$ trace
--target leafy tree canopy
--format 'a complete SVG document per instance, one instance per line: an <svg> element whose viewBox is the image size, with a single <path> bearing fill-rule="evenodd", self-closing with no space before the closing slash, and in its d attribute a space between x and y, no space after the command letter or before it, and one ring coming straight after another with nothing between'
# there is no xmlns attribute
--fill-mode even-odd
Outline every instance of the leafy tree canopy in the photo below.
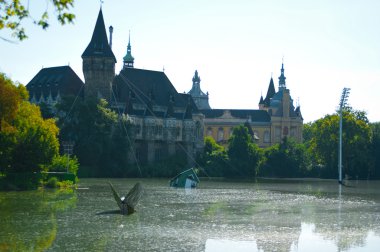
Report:
<svg viewBox="0 0 380 252"><path fill-rule="evenodd" d="M213 138L207 135L204 140L205 145L202 154L201 152L197 159L197 163L202 167L201 172L204 172L206 176L217 177L223 177L227 175L226 172L228 168L228 158L226 150L223 146L217 144Z"/></svg>
<svg viewBox="0 0 380 252"><path fill-rule="evenodd" d="M75 99L75 97L63 97L62 102L57 105L58 124L61 130L60 137L62 141L71 141L75 142L74 153L78 158L82 168L88 167L89 172L79 171L79 175L84 176L123 176L127 167L128 161L128 151L130 144L130 140L128 134L129 124L125 116L120 116L114 111L110 109L106 100L100 99L88 99L84 101L80 99Z"/></svg>
<svg viewBox="0 0 380 252"><path fill-rule="evenodd" d="M12 36L16 37L19 41L26 39L27 37L22 21L26 19L32 20L34 24L46 29L49 27L49 14L51 6L53 7L54 11L54 15L56 15L57 19L62 25L73 22L75 15L69 12L70 8L74 6L74 0L50 0L44 1L46 4L46 9L41 13L37 15L30 12L31 3L38 4L37 1L33 1L28 0L24 1L18 0L0 0L0 30L4 29L8 29L12 32ZM10 41L8 39L1 37L4 40ZM37 18L33 17L37 16Z"/></svg>
<svg viewBox="0 0 380 252"><path fill-rule="evenodd" d="M53 119L45 120L41 117L41 113L38 106L28 103L28 94L25 87L20 84L17 86L9 79L4 74L0 74L0 117L1 121L0 140L0 165L3 172L31 172L40 171L45 165L50 163L54 156L58 155L59 145L57 136L59 131Z"/></svg>
<svg viewBox="0 0 380 252"><path fill-rule="evenodd" d="M370 167L371 157L369 149L372 138L372 134L365 111L354 111L350 109L343 111L343 132L342 136L343 142L343 166L344 173L352 177L365 178L368 176ZM336 178L338 173L338 152L339 130L339 114L334 114L332 115L328 115L316 121L312 124L310 129L312 137L311 137L309 145L309 150L314 156L314 161L324 167L321 175L324 177Z"/></svg>
<svg viewBox="0 0 380 252"><path fill-rule="evenodd" d="M252 141L252 137L249 133L248 128L242 125L234 128L233 133L229 141L228 151L228 155L230 162L230 166L235 168L235 172L231 170L231 175L235 174L235 176L246 176L251 177L256 176L258 171L259 163L262 154L262 150Z"/></svg>
<svg viewBox="0 0 380 252"><path fill-rule="evenodd" d="M296 143L294 139L290 138L284 138L282 143L274 145L264 150L264 160L260 172L261 176L280 177L303 177L307 175L309 161L306 149L303 144Z"/></svg>

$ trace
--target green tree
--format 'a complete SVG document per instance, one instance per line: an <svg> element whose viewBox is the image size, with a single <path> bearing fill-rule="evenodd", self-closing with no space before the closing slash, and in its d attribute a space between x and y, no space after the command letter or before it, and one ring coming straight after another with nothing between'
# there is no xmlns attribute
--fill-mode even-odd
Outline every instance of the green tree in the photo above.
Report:
<svg viewBox="0 0 380 252"><path fill-rule="evenodd" d="M203 151L197 158L197 163L202 167L201 172L203 171L206 176L217 177L223 177L227 175L226 170L227 172L228 166L228 158L226 150L223 146L217 144L213 138L207 135L204 140L205 145Z"/></svg>
<svg viewBox="0 0 380 252"><path fill-rule="evenodd" d="M0 101L1 119L0 142L0 162L1 172L6 175L7 184L20 188L27 189L35 187L38 182L38 174L33 173L41 171L51 163L53 158L58 155L59 145L57 136L59 131L53 119L45 120L41 117L41 113L38 106L32 105L28 100L28 93L25 87L21 84L15 85L10 79L6 78L4 74L0 74Z"/></svg>
<svg viewBox="0 0 380 252"><path fill-rule="evenodd" d="M51 163L54 157L59 154L59 147L58 136L59 130L53 119L44 120L42 117L38 106L30 104L28 101L23 101L20 105L19 111L15 119L14 125L17 129L16 138L16 144L13 150L13 157L11 169L12 172L34 172L41 171L42 167Z"/></svg>
<svg viewBox="0 0 380 252"><path fill-rule="evenodd" d="M254 177L258 172L259 163L261 159L262 155L262 150L252 141L252 137L249 133L248 128L242 125L234 128L232 136L229 140L228 151L227 151L230 162L230 167L235 169L234 170L230 169L230 176L243 176Z"/></svg>
<svg viewBox="0 0 380 252"><path fill-rule="evenodd" d="M32 20L33 23L45 29L49 28L49 5L54 8L54 15L56 15L58 21L63 25L68 23L72 23L75 17L73 13L68 12L74 4L74 0L53 0L45 1L46 5L46 10L41 14L31 13L29 8L32 4L29 0L25 2L26 1L14 0L0 0L0 30L4 29L8 29L12 32L12 36L17 37L18 40L22 40L27 38L22 22L27 19ZM39 16L36 20L31 16ZM0 37L4 40L9 41L9 40L3 37Z"/></svg>
<svg viewBox="0 0 380 252"><path fill-rule="evenodd" d="M264 150L264 157L265 157L260 170L260 175L264 176L275 177L304 177L308 175L309 160L306 149L304 144L295 143L294 139L285 137L282 142L282 143L274 145Z"/></svg>
<svg viewBox="0 0 380 252"><path fill-rule="evenodd" d="M370 146L372 135L365 112L359 111L345 110L343 113L343 169L345 174L355 178L367 178L370 171L372 162L370 152ZM327 115L323 118L316 121L311 125L312 136L308 144L310 152L313 154L314 165L315 167L319 165L323 167L321 171L321 176L329 178L337 178L338 174L338 152L339 130L339 114L334 114L332 115Z"/></svg>
<svg viewBox="0 0 380 252"><path fill-rule="evenodd" d="M371 146L371 154L373 158L373 168L371 172L371 177L374 178L379 179L380 177L380 122L376 122L378 123L374 123L370 124L372 132L372 137L373 135Z"/></svg>
<svg viewBox="0 0 380 252"><path fill-rule="evenodd" d="M128 164L128 151L130 144L130 140L128 134L129 124L125 116L120 116L110 108L105 100L90 99L85 101L79 100L72 97L63 97L62 102L57 105L58 124L61 130L60 137L61 141L75 141L74 154L78 157L81 167L79 174L83 176L123 176Z"/></svg>
<svg viewBox="0 0 380 252"><path fill-rule="evenodd" d="M11 126L13 121L17 114L22 98L17 88L10 79L5 76L6 75L0 72L0 132L6 130L7 127Z"/></svg>

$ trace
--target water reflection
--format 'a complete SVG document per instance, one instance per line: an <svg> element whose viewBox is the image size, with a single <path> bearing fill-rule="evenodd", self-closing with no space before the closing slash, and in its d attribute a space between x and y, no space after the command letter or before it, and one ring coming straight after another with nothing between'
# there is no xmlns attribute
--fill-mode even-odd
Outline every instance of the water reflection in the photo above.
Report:
<svg viewBox="0 0 380 252"><path fill-rule="evenodd" d="M40 250L57 251L240 251L300 251L321 251L323 247L328 251L374 251L380 240L380 182L359 182L352 187L343 187L340 192L336 181L267 181L260 181L256 183L236 183L203 181L196 190L189 190L169 188L167 180L141 180L146 191L134 215L128 216L114 214L118 209L106 180L98 179L83 179L80 186L89 189L76 191L69 196L56 196L45 193L0 193L0 217L1 224L5 223L5 231L0 230L0 250L20 241L28 251L35 247ZM138 180L116 179L111 182L122 192L127 192ZM19 210L18 200L29 202L22 204ZM30 239L29 233L33 233L34 238ZM10 242L10 236L17 240ZM3 206L8 209L3 213Z"/></svg>
<svg viewBox="0 0 380 252"><path fill-rule="evenodd" d="M363 244L357 244L348 248L343 249L332 240L326 239L315 232L315 224L303 223L301 225L301 232L299 236L296 241L293 241L289 250L278 249L275 251L289 251L294 252L299 251L318 252L322 251L327 252L344 251L348 250L355 251L378 251L380 242L380 237L376 235L372 232L367 233ZM207 252L228 252L232 251L237 252L256 252L266 250L259 246L255 240L251 241L218 240L214 239L209 239L206 241L205 250ZM281 246L277 247L281 249Z"/></svg>
<svg viewBox="0 0 380 252"><path fill-rule="evenodd" d="M57 222L56 213L75 207L76 199L76 194L74 191L44 190L37 191L19 192L0 192L0 219L1 223L0 234L0 251L44 251L51 247L56 238L57 232Z"/></svg>

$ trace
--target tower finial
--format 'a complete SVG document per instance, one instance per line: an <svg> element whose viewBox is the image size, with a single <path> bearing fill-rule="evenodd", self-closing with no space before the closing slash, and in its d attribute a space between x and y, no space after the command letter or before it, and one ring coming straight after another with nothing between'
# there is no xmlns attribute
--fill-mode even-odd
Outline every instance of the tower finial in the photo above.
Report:
<svg viewBox="0 0 380 252"><path fill-rule="evenodd" d="M129 29L129 35L128 44L130 47L130 31Z"/></svg>
<svg viewBox="0 0 380 252"><path fill-rule="evenodd" d="M123 68L133 68L134 66L133 67L134 62L134 58L131 53L130 35L130 29L129 31L129 36L127 48L127 54L124 56L123 61L124 63Z"/></svg>
<svg viewBox="0 0 380 252"><path fill-rule="evenodd" d="M286 89L286 78L284 74L284 67L283 58L282 60L281 75L280 74L279 81L279 90Z"/></svg>

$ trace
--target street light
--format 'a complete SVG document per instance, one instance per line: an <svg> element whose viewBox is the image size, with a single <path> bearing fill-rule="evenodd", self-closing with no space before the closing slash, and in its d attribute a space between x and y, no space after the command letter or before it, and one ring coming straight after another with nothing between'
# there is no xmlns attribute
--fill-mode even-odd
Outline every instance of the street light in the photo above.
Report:
<svg viewBox="0 0 380 252"><path fill-rule="evenodd" d="M338 164L339 176L339 183L342 184L342 113L343 107L344 109L347 104L347 100L350 92L350 88L343 88L343 89L340 101L340 107L339 112L340 116L339 133L339 160Z"/></svg>

